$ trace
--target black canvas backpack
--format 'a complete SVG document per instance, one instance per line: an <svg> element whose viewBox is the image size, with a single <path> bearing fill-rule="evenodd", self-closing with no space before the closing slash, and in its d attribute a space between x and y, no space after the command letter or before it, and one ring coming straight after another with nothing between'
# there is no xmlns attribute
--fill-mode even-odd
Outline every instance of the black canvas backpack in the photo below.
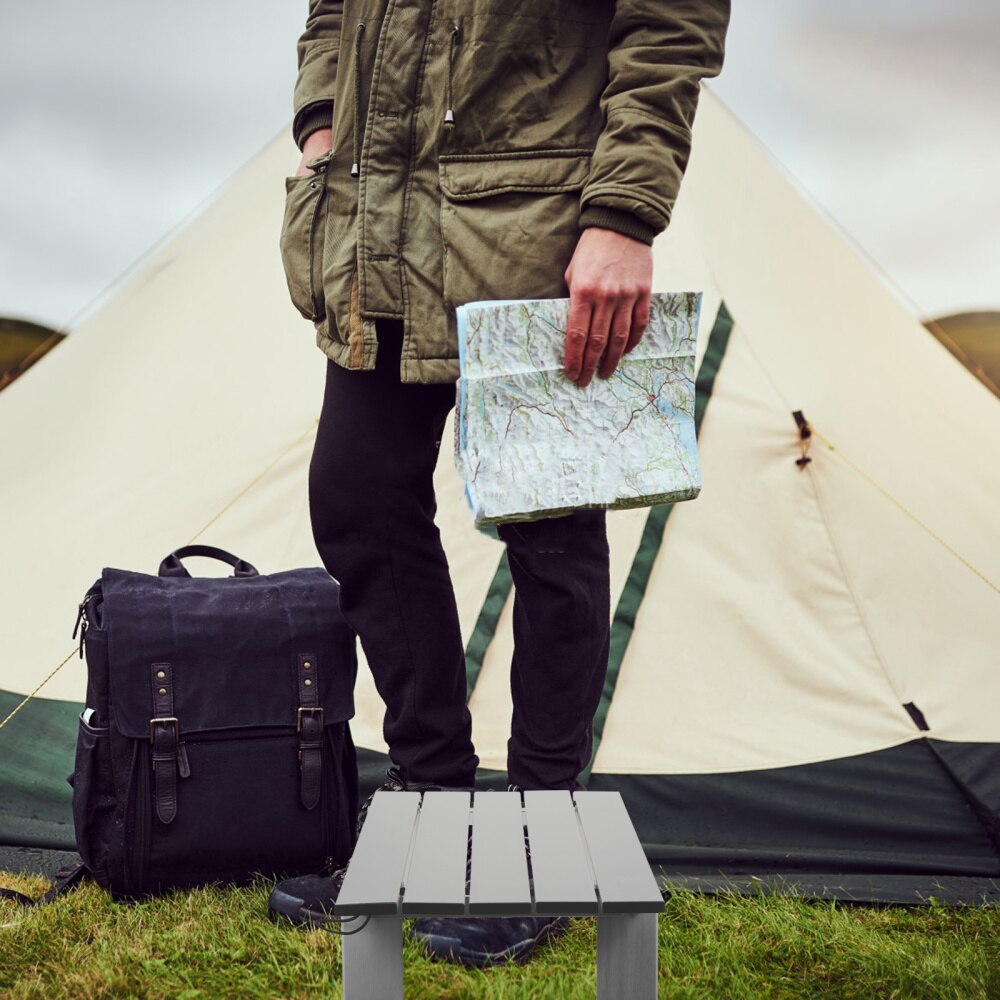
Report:
<svg viewBox="0 0 1000 1000"><path fill-rule="evenodd" d="M349 728L357 666L354 634L339 615L339 585L323 569L302 569L261 576L252 565L219 549L192 544L164 558L157 576L106 568L81 603L78 623L88 674L86 709L81 716L73 784L73 811L78 850L89 871L118 898L213 882L244 882L257 872L278 876L315 872L328 863L345 864L353 851L358 803L357 759ZM233 577L192 578L180 561L187 556L211 556L232 565Z"/></svg>

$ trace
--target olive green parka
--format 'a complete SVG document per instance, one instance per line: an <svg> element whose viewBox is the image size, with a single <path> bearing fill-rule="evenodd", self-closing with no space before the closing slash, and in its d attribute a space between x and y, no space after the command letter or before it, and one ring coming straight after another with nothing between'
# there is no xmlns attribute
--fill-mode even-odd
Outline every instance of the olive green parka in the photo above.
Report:
<svg viewBox="0 0 1000 1000"><path fill-rule="evenodd" d="M318 346L335 362L349 369L373 369L377 347L375 319L400 318L405 326L399 377L404 382L452 382L459 376L455 306L483 299L566 297L563 276L583 227L597 225L649 242L667 226L687 160L700 80L720 72L729 17L729 0L314 0L310 0L308 22L299 43L293 131L299 147L315 129L333 126L333 150L314 164L317 174L288 178L281 251L293 303L316 326Z"/></svg>

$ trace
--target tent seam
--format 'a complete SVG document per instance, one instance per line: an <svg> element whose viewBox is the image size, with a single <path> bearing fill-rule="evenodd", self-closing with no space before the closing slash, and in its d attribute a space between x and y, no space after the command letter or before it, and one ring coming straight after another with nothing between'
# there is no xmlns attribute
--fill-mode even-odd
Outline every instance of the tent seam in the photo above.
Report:
<svg viewBox="0 0 1000 1000"><path fill-rule="evenodd" d="M823 522L824 529L834 554L843 580L885 680L896 699L897 704L901 707L903 703L902 695L896 686L888 669L887 664L870 622L848 573L827 517L818 481L811 468L807 467L806 471L810 481L817 509Z"/></svg>
<svg viewBox="0 0 1000 1000"><path fill-rule="evenodd" d="M984 801L970 787L957 773L934 745L933 740L925 735L920 738L927 750L950 780L964 800L975 818L981 825L994 851L1000 860L1000 816Z"/></svg>
<svg viewBox="0 0 1000 1000"><path fill-rule="evenodd" d="M817 478L810 467L806 467L816 506L822 520L825 532L835 556L840 573L883 675L898 704L903 705L903 698L892 679L887 667L885 658L875 636L871 623L865 613L858 595L852 583L829 523ZM752 342L743 329L740 331L758 368L790 412L793 408L767 368L761 360Z"/></svg>
<svg viewBox="0 0 1000 1000"><path fill-rule="evenodd" d="M990 588L1000 595L1000 586L978 568L908 508L874 478L838 448L817 428L811 426L812 433L827 445L830 450L853 471L860 476L927 534ZM758 368L790 412L794 409L761 359L747 333L741 328L741 333Z"/></svg>

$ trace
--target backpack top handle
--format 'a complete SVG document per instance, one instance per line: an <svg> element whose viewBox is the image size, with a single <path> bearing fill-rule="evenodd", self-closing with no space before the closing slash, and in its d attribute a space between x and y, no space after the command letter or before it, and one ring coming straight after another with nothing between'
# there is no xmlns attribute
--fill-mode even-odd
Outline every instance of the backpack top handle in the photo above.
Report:
<svg viewBox="0 0 1000 1000"><path fill-rule="evenodd" d="M193 556L201 556L217 559L233 567L235 577L254 577L259 575L258 571L254 566L242 559L224 550L212 546L193 544L179 548L164 558L159 567L158 576L163 577L179 577L190 578L191 574L182 564L181 560L186 557Z"/></svg>

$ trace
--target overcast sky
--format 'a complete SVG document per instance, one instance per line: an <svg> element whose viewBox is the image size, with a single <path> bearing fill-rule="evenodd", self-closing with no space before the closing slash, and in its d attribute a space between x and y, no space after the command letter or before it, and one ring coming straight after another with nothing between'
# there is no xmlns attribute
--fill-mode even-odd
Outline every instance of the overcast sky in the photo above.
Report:
<svg viewBox="0 0 1000 1000"><path fill-rule="evenodd" d="M134 260L191 212L290 120L296 39L304 23L306 0L248 4L241 0L173 0L168 4L143 4L130 0L53 0L43 5L4 0L0 13L0 313L68 326ZM726 67L714 88L801 184L876 262L923 316L1000 305L1000 2L987 0L735 0Z"/></svg>

